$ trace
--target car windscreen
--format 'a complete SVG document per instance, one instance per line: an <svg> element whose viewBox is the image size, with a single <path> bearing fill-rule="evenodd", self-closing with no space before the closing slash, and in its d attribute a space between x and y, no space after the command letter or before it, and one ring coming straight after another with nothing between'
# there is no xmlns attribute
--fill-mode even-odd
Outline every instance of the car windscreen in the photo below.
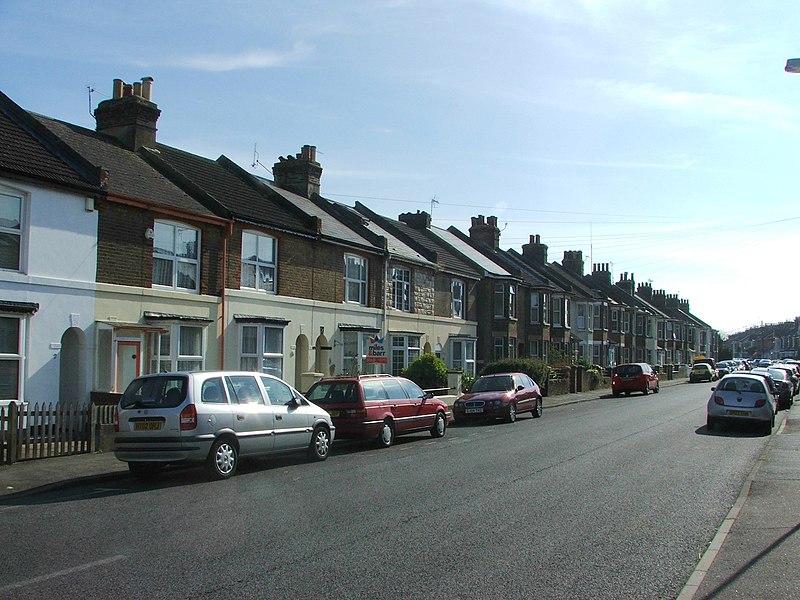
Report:
<svg viewBox="0 0 800 600"><path fill-rule="evenodd" d="M335 404L340 403L357 401L353 382L319 382L314 384L306 395L307 399L318 405Z"/></svg>
<svg viewBox="0 0 800 600"><path fill-rule="evenodd" d="M633 377L638 375L642 373L642 368L638 365L622 365L615 367L614 373L622 377Z"/></svg>
<svg viewBox="0 0 800 600"><path fill-rule="evenodd" d="M165 376L151 377L136 379L126 389L120 402L120 408L146 407L151 408L173 408L179 406L185 399L189 380L184 376L166 375Z"/></svg>
<svg viewBox="0 0 800 600"><path fill-rule="evenodd" d="M474 382L469 391L473 393L479 392L494 391L510 391L514 389L513 377L509 376L494 376L490 377L481 377Z"/></svg>

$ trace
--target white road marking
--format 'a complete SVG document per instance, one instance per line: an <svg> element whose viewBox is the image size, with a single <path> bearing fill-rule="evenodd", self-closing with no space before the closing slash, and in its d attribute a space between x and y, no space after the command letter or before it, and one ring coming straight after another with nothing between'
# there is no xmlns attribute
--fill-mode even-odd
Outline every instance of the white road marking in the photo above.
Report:
<svg viewBox="0 0 800 600"><path fill-rule="evenodd" d="M51 579L94 568L125 559L125 555L116 555L114 556L69 568L45 575L21 581L0 587L0 593L6 592L31 585L34 585Z"/></svg>

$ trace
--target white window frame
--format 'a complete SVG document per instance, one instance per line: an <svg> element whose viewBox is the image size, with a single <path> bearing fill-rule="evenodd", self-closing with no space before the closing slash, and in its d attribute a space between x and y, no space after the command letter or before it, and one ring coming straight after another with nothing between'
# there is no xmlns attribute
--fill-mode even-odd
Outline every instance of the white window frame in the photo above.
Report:
<svg viewBox="0 0 800 600"><path fill-rule="evenodd" d="M541 322L540 309L540 300L542 296L541 292L535 291L531 291L530 298L530 314L529 316L531 324L538 324Z"/></svg>
<svg viewBox="0 0 800 600"><path fill-rule="evenodd" d="M400 375L401 371L405 369L422 354L421 341L421 336L414 334L391 334L391 350L390 367L393 375Z"/></svg>
<svg viewBox="0 0 800 600"><path fill-rule="evenodd" d="M4 187L0 187L0 203L5 204L6 199L17 202L19 207L18 222L18 227L10 227L0 225L0 237L4 237L8 236L17 239L17 259L15 267L6 267L0 266L0 271L11 272L25 272L24 268L26 255L25 251L27 244L27 220L26 215L28 204L28 200L27 195ZM0 218L4 214L0 211Z"/></svg>
<svg viewBox="0 0 800 600"><path fill-rule="evenodd" d="M368 260L362 256L351 254L344 254L344 302L364 306L368 305L367 304ZM357 292L351 296L351 287Z"/></svg>
<svg viewBox="0 0 800 600"><path fill-rule="evenodd" d="M493 314L495 318L501 318L505 317L505 297L506 299L505 290L505 285L501 283L494 283L493 302Z"/></svg>
<svg viewBox="0 0 800 600"><path fill-rule="evenodd" d="M147 334L148 362L146 368L149 373L195 370L201 370L205 369L206 329L203 325L184 323L173 323L163 325L167 332L151 332ZM183 328L188 335L190 329L198 329L200 334L199 345L199 353L185 352L190 349L184 346L184 340L181 335Z"/></svg>
<svg viewBox="0 0 800 600"><path fill-rule="evenodd" d="M571 327L570 299L566 297L562 299L564 303L563 312L563 321L565 329L570 329Z"/></svg>
<svg viewBox="0 0 800 600"><path fill-rule="evenodd" d="M405 312L411 312L412 304L411 270L403 267L393 267L392 272L392 293L393 305L395 309Z"/></svg>
<svg viewBox="0 0 800 600"><path fill-rule="evenodd" d="M560 329L563 325L562 318L563 298L559 297L553 297L552 300L552 326Z"/></svg>
<svg viewBox="0 0 800 600"><path fill-rule="evenodd" d="M465 305L466 307L465 297L466 287L464 281L459 279L453 279L451 282L451 317L453 318L466 319L466 314Z"/></svg>
<svg viewBox="0 0 800 600"><path fill-rule="evenodd" d="M456 370L462 371L464 375L475 376L475 368L476 339L469 339L459 338L450 340L450 368Z"/></svg>
<svg viewBox="0 0 800 600"><path fill-rule="evenodd" d="M154 287L179 291L199 292L200 284L201 231L197 228L175 222L157 220L154 224L155 237L153 241L153 270L152 283ZM195 257L179 256L178 251L182 232L193 232L195 236ZM172 252L161 253L157 245L159 229L172 228ZM171 264L171 284L156 283L157 261L164 261ZM194 287L179 286L180 266L188 266L193 271Z"/></svg>
<svg viewBox="0 0 800 600"><path fill-rule="evenodd" d="M587 305L584 303L577 303L577 327L579 331L585 331L587 328L586 319L586 315Z"/></svg>
<svg viewBox="0 0 800 600"><path fill-rule="evenodd" d="M0 313L0 318L17 322L17 332L16 347L13 352L2 352L2 348L0 348L0 363L6 365L11 362L16 363L16 381L14 385L16 389L16 397L0 397L0 403L5 404L3 401L15 401L20 402L24 397L24 386L25 358L23 350L25 347L25 341L27 333L27 319L16 314L8 314Z"/></svg>
<svg viewBox="0 0 800 600"><path fill-rule="evenodd" d="M510 284L507 289L508 297L508 317L514 319L517 317L516 294L516 285Z"/></svg>
<svg viewBox="0 0 800 600"><path fill-rule="evenodd" d="M542 302L542 313L541 322L546 325L550 324L549 303L549 299L547 294L542 294L541 298Z"/></svg>
<svg viewBox="0 0 800 600"><path fill-rule="evenodd" d="M241 287L275 294L277 290L277 258L278 246L277 239L259 232L251 231L242 231L241 272ZM255 243L255 254L253 258L245 257L245 242L248 237L253 239ZM253 270L253 285L246 285L245 280L245 267ZM271 254L271 261L267 256Z"/></svg>
<svg viewBox="0 0 800 600"><path fill-rule="evenodd" d="M493 337L493 361L497 361L505 358L504 354L505 350L506 340L504 337Z"/></svg>
<svg viewBox="0 0 800 600"><path fill-rule="evenodd" d="M284 371L284 343L284 327L279 325L272 325L261 323L244 323L240 325L239 346L239 355L240 369L244 370L270 374L282 379ZM277 346L266 347L276 333L278 341ZM245 340L256 342L249 347L244 348ZM251 336L255 329L255 339Z"/></svg>
<svg viewBox="0 0 800 600"><path fill-rule="evenodd" d="M611 308L611 332L619 332L620 328L620 317L618 308Z"/></svg>

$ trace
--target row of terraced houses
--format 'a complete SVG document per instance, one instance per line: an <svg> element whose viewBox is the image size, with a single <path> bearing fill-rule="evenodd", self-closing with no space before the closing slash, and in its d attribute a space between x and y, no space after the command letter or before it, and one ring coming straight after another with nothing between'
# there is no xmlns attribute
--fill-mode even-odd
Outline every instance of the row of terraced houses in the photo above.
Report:
<svg viewBox="0 0 800 600"><path fill-rule="evenodd" d="M322 169L313 146L303 146L300 153L277 159L271 181L254 175L222 155L214 161L162 144L155 139L160 110L152 100L152 78L129 84L115 79L112 97L96 106L94 131L27 111L0 94L0 399L70 403L87 401L93 393L120 392L138 374L167 370L224 369L262 370L279 376L302 390L314 376L363 372L399 372L423 352L435 352L452 370L475 374L488 362L507 357L578 358L605 366L632 360L659 364L691 362L692 356L715 354L717 332L690 312L688 302L625 274L614 282L607 263L593 264L587 275L581 251L565 252L561 262L550 262L546 246L536 234L520 250L501 250L496 217L474 216L469 232L434 227L427 212L401 214L397 219L377 214L358 201L353 208L327 199L320 192Z"/></svg>

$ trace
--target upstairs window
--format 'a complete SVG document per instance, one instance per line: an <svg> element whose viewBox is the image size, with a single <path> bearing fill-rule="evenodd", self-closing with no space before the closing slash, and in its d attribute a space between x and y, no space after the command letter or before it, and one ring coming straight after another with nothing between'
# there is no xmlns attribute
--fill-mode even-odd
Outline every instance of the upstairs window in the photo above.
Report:
<svg viewBox="0 0 800 600"><path fill-rule="evenodd" d="M540 315L540 293L533 291L530 295L530 323L534 324L538 324L541 320Z"/></svg>
<svg viewBox="0 0 800 600"><path fill-rule="evenodd" d="M199 230L181 225L162 222L156 222L154 229L153 271L153 284L174 289L199 291Z"/></svg>
<svg viewBox="0 0 800 600"><path fill-rule="evenodd" d="M22 227L23 201L22 196L0 193L0 269L15 271L21 270Z"/></svg>
<svg viewBox="0 0 800 600"><path fill-rule="evenodd" d="M250 232L242 232L242 249L241 258L242 262L241 277L241 287L272 293L276 292L276 266L277 240L269 236Z"/></svg>
<svg viewBox="0 0 800 600"><path fill-rule="evenodd" d="M508 307L507 309L509 318L516 318L517 314L516 305L516 289L514 285L508 285Z"/></svg>
<svg viewBox="0 0 800 600"><path fill-rule="evenodd" d="M451 313L452 318L457 318L464 319L466 315L465 306L465 286L463 281L459 280L452 280L451 285L451 294L452 298Z"/></svg>
<svg viewBox="0 0 800 600"><path fill-rule="evenodd" d="M563 324L562 320L562 316L563 298L553 298L552 307L552 323L554 327L561 327Z"/></svg>
<svg viewBox="0 0 800 600"><path fill-rule="evenodd" d="M615 331L619 331L619 309L611 309L611 330L617 332Z"/></svg>
<svg viewBox="0 0 800 600"><path fill-rule="evenodd" d="M393 304L394 308L406 312L411 312L411 271L403 268L395 267L392 271L392 290Z"/></svg>
<svg viewBox="0 0 800 600"><path fill-rule="evenodd" d="M495 284L494 289L494 299L493 303L494 311L494 317L501 318L505 316L505 289L503 284Z"/></svg>
<svg viewBox="0 0 800 600"><path fill-rule="evenodd" d="M345 291L344 289L345 302L359 304L366 307L367 301L367 262L365 258L359 256L346 254L345 257L344 283Z"/></svg>

